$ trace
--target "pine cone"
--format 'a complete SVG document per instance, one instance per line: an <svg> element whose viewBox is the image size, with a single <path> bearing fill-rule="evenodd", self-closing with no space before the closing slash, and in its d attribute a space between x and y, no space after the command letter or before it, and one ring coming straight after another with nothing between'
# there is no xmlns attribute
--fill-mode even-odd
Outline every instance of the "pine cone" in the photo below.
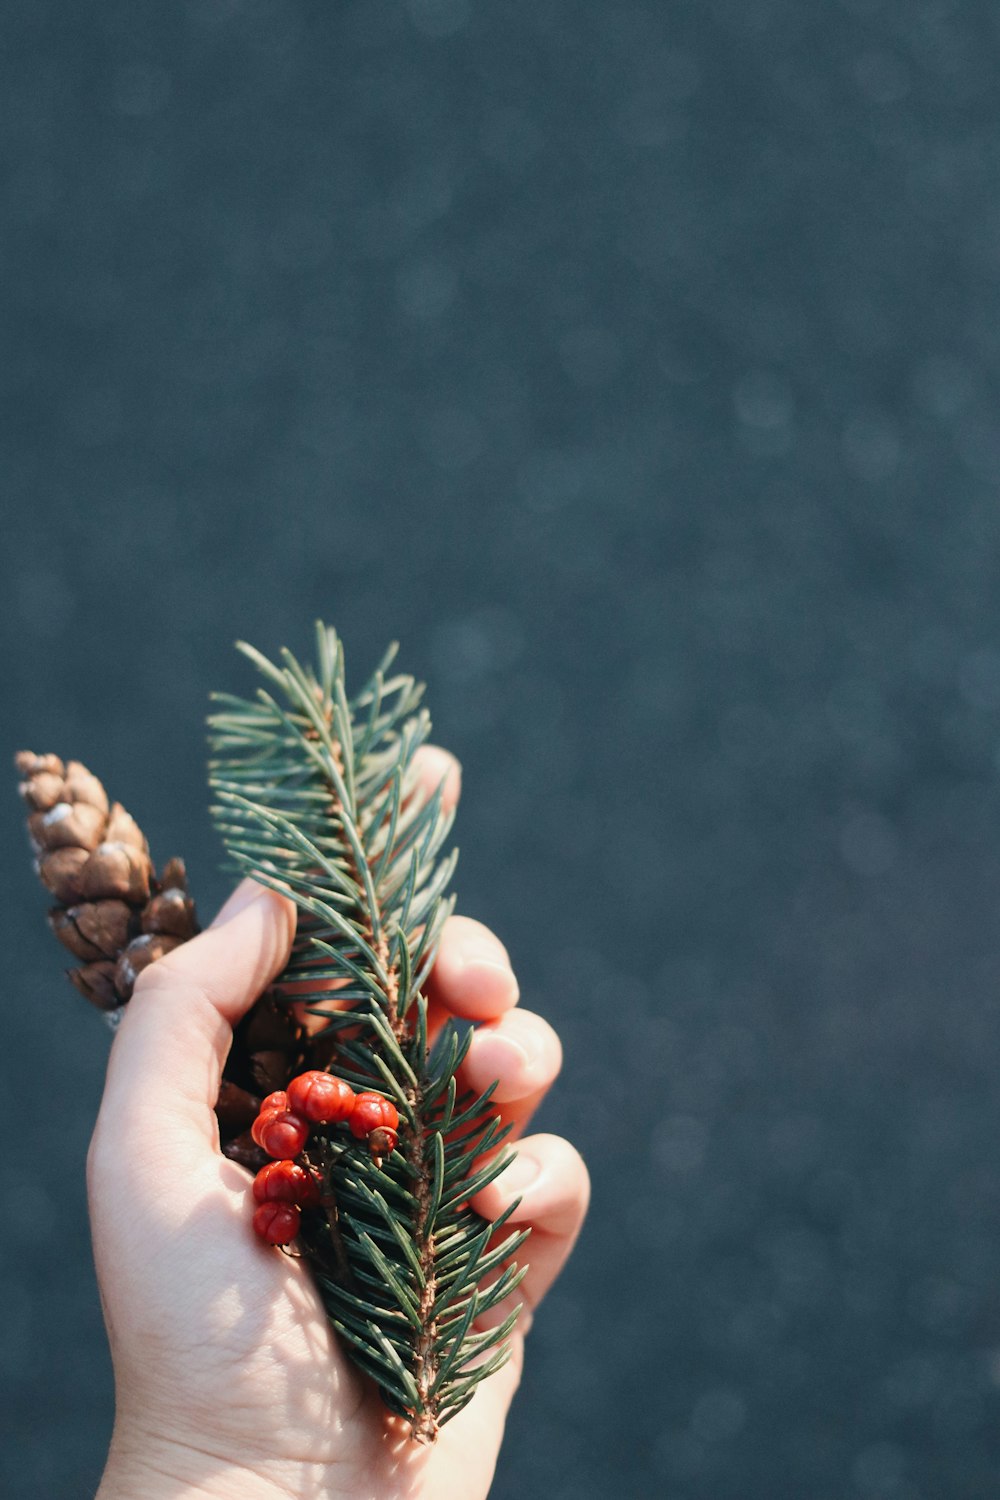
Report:
<svg viewBox="0 0 1000 1500"><path fill-rule="evenodd" d="M22 779L19 790L29 810L28 827L40 879L58 903L49 912L49 923L56 936L81 964L67 973L79 991L100 1010L113 1013L129 1000L140 971L199 932L194 904L188 893L184 861L169 859L157 880L146 839L132 817L117 803L111 804L100 781L79 762L23 751L14 758ZM224 1153L249 1166L260 1165L264 1157L246 1133L259 1108L261 1094L283 1087L303 1061L303 1033L288 1008L270 992L264 992L237 1028L216 1107Z"/></svg>
<svg viewBox="0 0 1000 1500"><path fill-rule="evenodd" d="M131 816L117 803L111 805L101 782L76 760L64 764L57 756L20 752L15 763L24 779L19 789L29 809L28 829L37 858L38 875L59 903L49 913L50 924L57 937L83 965L69 972L74 985L98 1008L111 1011L129 999L139 971L198 931L193 903L187 894L183 863L172 859L157 882L145 837Z"/></svg>

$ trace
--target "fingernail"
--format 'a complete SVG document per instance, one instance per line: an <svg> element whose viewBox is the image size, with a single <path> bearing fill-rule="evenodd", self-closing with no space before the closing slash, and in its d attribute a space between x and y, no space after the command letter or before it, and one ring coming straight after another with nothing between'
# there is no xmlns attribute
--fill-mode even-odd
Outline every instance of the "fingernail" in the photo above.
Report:
<svg viewBox="0 0 1000 1500"><path fill-rule="evenodd" d="M508 1034L492 1034L481 1030L474 1039L472 1046L478 1071L504 1077L513 1071L520 1075L534 1063L536 1055L533 1049Z"/></svg>
<svg viewBox="0 0 1000 1500"><path fill-rule="evenodd" d="M227 900L211 923L212 928L221 926L233 919L254 902L269 894L267 889L251 878L243 880Z"/></svg>
<svg viewBox="0 0 1000 1500"><path fill-rule="evenodd" d="M465 940L458 944L457 954L462 964L480 963L502 967L509 967L506 954L499 942L493 941L486 934L474 932L465 934Z"/></svg>
<svg viewBox="0 0 1000 1500"><path fill-rule="evenodd" d="M522 1152L518 1152L513 1161L500 1176L499 1183L512 1197L521 1194L536 1180L540 1172L539 1163L532 1157Z"/></svg>
<svg viewBox="0 0 1000 1500"><path fill-rule="evenodd" d="M513 993L516 1001L520 994L518 981L509 965L505 962L488 959L480 959L474 961L476 965L481 971L486 971L501 976L506 985Z"/></svg>
<svg viewBox="0 0 1000 1500"><path fill-rule="evenodd" d="M485 947L479 943L471 943L466 947L460 948L457 955L461 971L472 967L484 974L493 974L499 977L505 986L512 990L516 1001L520 994L518 982L508 962L495 950Z"/></svg>
<svg viewBox="0 0 1000 1500"><path fill-rule="evenodd" d="M519 1097L531 1088L531 1070L535 1060L534 1053L513 1038L506 1035L480 1035L473 1038L468 1065L475 1079L496 1084L494 1099L498 1105Z"/></svg>

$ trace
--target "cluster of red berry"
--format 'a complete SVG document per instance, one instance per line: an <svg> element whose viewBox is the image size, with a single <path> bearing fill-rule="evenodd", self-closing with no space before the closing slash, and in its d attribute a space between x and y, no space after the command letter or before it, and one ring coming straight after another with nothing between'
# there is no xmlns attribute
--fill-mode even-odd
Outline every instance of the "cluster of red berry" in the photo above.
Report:
<svg viewBox="0 0 1000 1500"><path fill-rule="evenodd" d="M391 1101L371 1091L356 1093L345 1081L313 1069L292 1079L285 1090L271 1093L263 1101L251 1131L252 1139L274 1159L259 1171L253 1183L253 1195L258 1205L253 1215L253 1227L260 1236L272 1244L289 1244L298 1231L302 1208L319 1203L321 1189L311 1170L293 1160L303 1151L314 1124L346 1123L356 1139L366 1138L372 1156L380 1160L397 1146L399 1115Z"/></svg>

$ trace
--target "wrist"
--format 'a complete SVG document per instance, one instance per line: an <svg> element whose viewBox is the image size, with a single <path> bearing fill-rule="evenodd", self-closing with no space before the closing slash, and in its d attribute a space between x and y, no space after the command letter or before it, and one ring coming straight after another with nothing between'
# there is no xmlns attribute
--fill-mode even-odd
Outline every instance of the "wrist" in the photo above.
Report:
<svg viewBox="0 0 1000 1500"><path fill-rule="evenodd" d="M96 1500L299 1500L302 1486L291 1487L280 1474L267 1472L275 1466L242 1463L223 1455L159 1437L121 1432L116 1427ZM327 1493L311 1474L306 1482L317 1486L307 1491L319 1499Z"/></svg>

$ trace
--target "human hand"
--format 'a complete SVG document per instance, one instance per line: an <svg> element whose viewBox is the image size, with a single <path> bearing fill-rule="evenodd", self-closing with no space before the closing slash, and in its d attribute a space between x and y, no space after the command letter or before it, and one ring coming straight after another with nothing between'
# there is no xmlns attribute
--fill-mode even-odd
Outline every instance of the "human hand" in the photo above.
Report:
<svg viewBox="0 0 1000 1500"><path fill-rule="evenodd" d="M521 1195L510 1224L533 1227L520 1260L530 1267L514 1299L525 1303L508 1364L482 1384L472 1402L427 1446L417 1445L339 1348L305 1264L262 1244L250 1231L249 1174L220 1154L213 1105L234 1024L286 962L295 926L294 904L245 880L206 931L142 972L112 1047L106 1086L87 1164L96 1265L115 1372L117 1418L99 1500L171 1500L219 1497L252 1500L475 1500L489 1490L509 1404L517 1387L531 1313L560 1272L583 1220L589 1192L586 1170L576 1151L558 1136L538 1135L521 1140L515 1162L473 1202L490 1220ZM463 1081L478 1090L499 1079L494 1101L519 1135L558 1072L561 1056L557 1035L543 1019L515 1007L519 992L504 947L486 927L456 915L446 923L428 992L432 1025L451 1015L481 1022L463 1067ZM447 773L446 802L458 797L458 762L434 746L419 752L422 782L430 790ZM495 1323L509 1310L501 1306L488 1316Z"/></svg>

